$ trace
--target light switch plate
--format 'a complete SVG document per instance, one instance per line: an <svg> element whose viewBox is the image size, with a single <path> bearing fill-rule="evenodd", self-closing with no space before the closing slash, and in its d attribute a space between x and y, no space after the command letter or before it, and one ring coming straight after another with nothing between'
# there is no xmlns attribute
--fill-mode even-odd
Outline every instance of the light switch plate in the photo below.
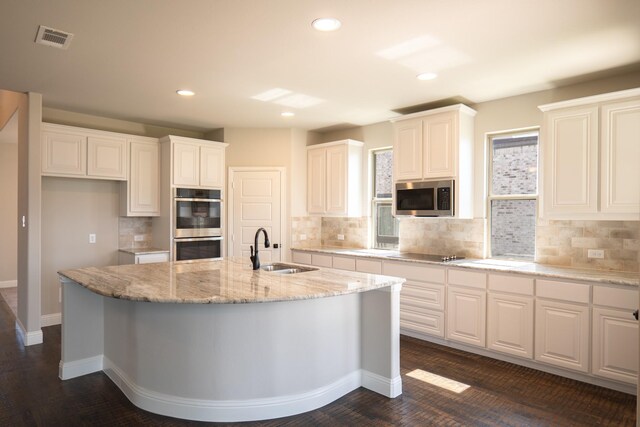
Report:
<svg viewBox="0 0 640 427"><path fill-rule="evenodd" d="M344 235L342 234L338 234L337 237L338 240L344 240Z"/></svg>
<svg viewBox="0 0 640 427"><path fill-rule="evenodd" d="M90 234L89 235L89 243L93 244L96 243L96 234L92 234L94 233Z"/></svg>
<svg viewBox="0 0 640 427"><path fill-rule="evenodd" d="M142 235L135 235L134 237L134 241L139 242L139 241L143 241L144 240L144 236Z"/></svg>

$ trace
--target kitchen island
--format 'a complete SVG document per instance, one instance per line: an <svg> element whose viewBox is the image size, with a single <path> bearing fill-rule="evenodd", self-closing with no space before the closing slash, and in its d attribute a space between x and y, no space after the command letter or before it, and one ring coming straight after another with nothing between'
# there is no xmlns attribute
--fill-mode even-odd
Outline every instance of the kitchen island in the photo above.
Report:
<svg viewBox="0 0 640 427"><path fill-rule="evenodd" d="M325 405L361 386L392 398L401 394L399 359L399 291L405 279L322 268L295 274L286 274L252 269L248 260L233 258L206 262L175 262L67 270L59 273L63 287L62 352L59 376L64 380L103 370L136 406L152 412L180 418L208 421L243 421L276 418L305 412Z"/></svg>

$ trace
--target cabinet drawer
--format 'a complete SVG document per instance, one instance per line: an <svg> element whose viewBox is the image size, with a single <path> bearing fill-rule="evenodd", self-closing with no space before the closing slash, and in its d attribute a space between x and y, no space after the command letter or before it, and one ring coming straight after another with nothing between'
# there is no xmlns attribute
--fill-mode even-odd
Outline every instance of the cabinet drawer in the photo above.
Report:
<svg viewBox="0 0 640 427"><path fill-rule="evenodd" d="M333 256L333 268L351 271L355 271L355 259L353 258L337 256Z"/></svg>
<svg viewBox="0 0 640 427"><path fill-rule="evenodd" d="M304 252L293 251L292 254L292 262L302 264L311 265L312 263L312 257L310 253Z"/></svg>
<svg viewBox="0 0 640 427"><path fill-rule="evenodd" d="M532 278L522 277L521 276L505 275L489 274L489 285L488 283L489 290L494 291L510 293L531 296L534 294L534 282Z"/></svg>
<svg viewBox="0 0 640 427"><path fill-rule="evenodd" d="M403 262L385 262L383 266L383 274L392 276L401 277L410 280L444 284L445 280L445 269L441 268L421 265L415 263Z"/></svg>
<svg viewBox="0 0 640 427"><path fill-rule="evenodd" d="M588 304L590 297L590 286L581 284L557 281L549 280L536 280L536 295L541 297L579 303Z"/></svg>
<svg viewBox="0 0 640 427"><path fill-rule="evenodd" d="M441 312L427 310L401 309L400 314L400 324L401 332L416 332L444 338L444 314Z"/></svg>
<svg viewBox="0 0 640 427"><path fill-rule="evenodd" d="M165 262L169 261L169 252L164 253L146 254L136 256L136 264L141 264L156 263Z"/></svg>
<svg viewBox="0 0 640 427"><path fill-rule="evenodd" d="M444 300L445 298L444 285L419 283L408 281L403 284L400 296L401 305L404 304L438 310L444 310L445 305Z"/></svg>
<svg viewBox="0 0 640 427"><path fill-rule="evenodd" d="M599 305L606 306L633 311L638 308L638 290L611 288L597 285L593 287L593 305Z"/></svg>
<svg viewBox="0 0 640 427"><path fill-rule="evenodd" d="M375 274L381 274L382 269L382 265L381 261L376 261L364 259L356 259L356 271L361 272Z"/></svg>
<svg viewBox="0 0 640 427"><path fill-rule="evenodd" d="M312 254L312 265L320 267L324 267L331 268L332 266L332 256L330 255L318 254Z"/></svg>
<svg viewBox="0 0 640 427"><path fill-rule="evenodd" d="M459 285L463 286L476 288L481 289L486 289L486 273L473 271L452 269L448 269L448 284L453 285Z"/></svg>

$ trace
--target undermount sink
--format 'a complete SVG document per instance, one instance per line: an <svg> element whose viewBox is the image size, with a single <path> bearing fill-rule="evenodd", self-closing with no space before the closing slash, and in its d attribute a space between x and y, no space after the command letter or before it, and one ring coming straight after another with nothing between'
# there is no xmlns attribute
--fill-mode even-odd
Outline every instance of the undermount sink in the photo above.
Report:
<svg viewBox="0 0 640 427"><path fill-rule="evenodd" d="M305 272L318 270L317 268L309 267L305 267L296 265L281 263L274 263L272 264L264 265L260 268L263 270L281 274L292 274Z"/></svg>

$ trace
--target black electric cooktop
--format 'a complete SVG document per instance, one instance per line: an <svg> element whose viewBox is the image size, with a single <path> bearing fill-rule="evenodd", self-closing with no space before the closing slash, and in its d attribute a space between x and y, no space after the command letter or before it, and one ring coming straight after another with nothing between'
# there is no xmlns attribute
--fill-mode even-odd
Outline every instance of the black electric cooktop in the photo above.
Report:
<svg viewBox="0 0 640 427"><path fill-rule="evenodd" d="M389 255L389 258L393 258L406 259L427 261L438 262L443 262L455 260L464 259L464 257L453 255L439 255L433 254L411 253L400 253L396 255Z"/></svg>

